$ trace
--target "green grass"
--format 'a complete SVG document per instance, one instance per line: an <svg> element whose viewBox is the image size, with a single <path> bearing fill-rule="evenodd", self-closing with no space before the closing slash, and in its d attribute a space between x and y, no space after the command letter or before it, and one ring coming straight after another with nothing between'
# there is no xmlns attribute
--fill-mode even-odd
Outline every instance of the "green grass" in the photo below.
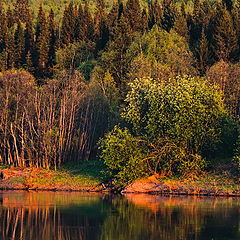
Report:
<svg viewBox="0 0 240 240"><path fill-rule="evenodd" d="M0 182L0 187L3 188L17 187L22 186L22 188L37 189L46 189L69 190L90 190L98 186L100 186L104 178L102 172L104 170L104 166L101 162L93 161L88 162L70 163L63 165L60 169L56 170L34 169L19 169L17 168L12 171L14 169L9 169L9 171L10 177Z"/></svg>

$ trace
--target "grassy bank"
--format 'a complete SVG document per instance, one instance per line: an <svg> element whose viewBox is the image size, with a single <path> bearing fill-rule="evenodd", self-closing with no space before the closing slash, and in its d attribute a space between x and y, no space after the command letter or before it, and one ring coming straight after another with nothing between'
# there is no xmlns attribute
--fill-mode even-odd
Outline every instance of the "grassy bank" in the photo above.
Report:
<svg viewBox="0 0 240 240"><path fill-rule="evenodd" d="M1 166L2 180L0 180L0 189L7 189L5 190L14 189L41 190L49 190L72 191L102 191L105 189L101 183L102 182L101 171L104 167L102 165L96 162L90 161L92 162L76 163L67 164L58 170L51 170L32 168L9 168L6 166Z"/></svg>
<svg viewBox="0 0 240 240"><path fill-rule="evenodd" d="M15 189L38 190L67 191L110 191L114 189L106 188L104 184L102 184L103 180L102 170L104 170L104 166L100 163L96 161L89 161L91 162L75 163L70 163L57 170L51 170L31 168L10 168L6 166L1 166L0 171L2 174L2 180L0 180L0 189L5 190ZM134 181L131 185L126 188L126 192L137 192L173 194L196 195L209 195L232 196L240 196L240 187L239 178L235 175L231 174L228 170L218 169L210 172L204 172L199 176L189 178L177 177L170 177L158 175Z"/></svg>

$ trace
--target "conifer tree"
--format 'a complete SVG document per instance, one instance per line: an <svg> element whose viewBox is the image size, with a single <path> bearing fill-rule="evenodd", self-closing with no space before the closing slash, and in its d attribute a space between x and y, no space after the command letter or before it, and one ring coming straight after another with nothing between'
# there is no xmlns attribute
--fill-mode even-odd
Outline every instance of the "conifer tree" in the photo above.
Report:
<svg viewBox="0 0 240 240"><path fill-rule="evenodd" d="M14 33L13 29L8 29L6 35L6 50L5 48L6 56L6 69L9 69L14 68L15 58L15 54L14 37Z"/></svg>
<svg viewBox="0 0 240 240"><path fill-rule="evenodd" d="M90 12L88 2L86 2L84 8L84 23L87 27L86 32L86 38L90 40L94 39L93 38L94 32L94 24L91 13Z"/></svg>
<svg viewBox="0 0 240 240"><path fill-rule="evenodd" d="M128 48L132 41L131 27L130 27L128 19L127 20L123 14L119 20L118 20L116 25L113 30L113 41L111 41L107 50L102 56L102 60L105 66L109 71L117 82L118 86L122 86L123 80L126 75L127 69L127 65L126 52Z"/></svg>
<svg viewBox="0 0 240 240"><path fill-rule="evenodd" d="M125 7L124 15L127 19L129 21L129 25L133 32L137 31L141 31L142 27L142 21L141 16L142 18L142 13L140 5L139 0L128 0L126 4L126 9Z"/></svg>
<svg viewBox="0 0 240 240"><path fill-rule="evenodd" d="M74 37L75 23L75 19L73 3L71 1L68 6L65 9L63 15L62 25L61 32L61 41L62 45L67 45L74 42Z"/></svg>
<svg viewBox="0 0 240 240"><path fill-rule="evenodd" d="M36 26L36 30L35 34L36 38L36 44L40 43L39 42L39 38L41 34L41 33L44 29L45 21L45 13L43 11L42 5L40 5L38 13L37 21Z"/></svg>
<svg viewBox="0 0 240 240"><path fill-rule="evenodd" d="M159 0L155 0L154 4L153 1L154 0L151 0L148 8L149 13L148 16L149 14L148 21L148 25L150 29L156 24L160 27L161 27L161 22L163 13L162 12L162 8L158 1Z"/></svg>
<svg viewBox="0 0 240 240"><path fill-rule="evenodd" d="M181 36L185 38L188 41L189 40L188 29L187 21L185 15L184 17L184 13L180 12L177 15L176 20L174 26L175 31Z"/></svg>
<svg viewBox="0 0 240 240"><path fill-rule="evenodd" d="M202 3L201 10L202 18L202 22L206 29L207 28L208 28L210 22L213 15L213 9L210 4L210 0L206 0Z"/></svg>
<svg viewBox="0 0 240 240"><path fill-rule="evenodd" d="M24 58L23 56L24 61L24 65L27 66L27 69L31 69L31 73L32 72L33 60L35 48L34 45L34 40L33 29L32 18L30 14L29 14L26 20L26 25L24 31Z"/></svg>
<svg viewBox="0 0 240 240"><path fill-rule="evenodd" d="M110 36L114 28L117 24L119 19L120 19L123 13L123 4L121 0L119 0L115 3L114 4L107 17L107 24L110 34Z"/></svg>
<svg viewBox="0 0 240 240"><path fill-rule="evenodd" d="M27 21L29 17L30 12L29 9L29 0L17 0L14 7L14 15L16 19L16 21L27 22Z"/></svg>
<svg viewBox="0 0 240 240"><path fill-rule="evenodd" d="M240 46L240 6L235 6L232 10L232 15L234 26L236 33L238 41L238 45Z"/></svg>
<svg viewBox="0 0 240 240"><path fill-rule="evenodd" d="M209 54L208 49L208 41L205 32L204 27L202 30L201 38L198 45L198 56L199 66L199 70L202 75L205 74L207 65L208 63L208 58Z"/></svg>
<svg viewBox="0 0 240 240"><path fill-rule="evenodd" d="M86 38L86 35L87 27L84 23L84 13L81 2L78 7L78 8L75 24L75 39L78 40L82 40Z"/></svg>
<svg viewBox="0 0 240 240"><path fill-rule="evenodd" d="M39 21L37 24L38 27L39 25L39 30L38 35L39 33L38 39L36 35L37 61L37 66L39 76L42 77L46 74L47 74L47 66L49 55L49 35L50 37L49 29L47 25L47 23L45 15L42 11L40 14L41 14L38 19Z"/></svg>
<svg viewBox="0 0 240 240"><path fill-rule="evenodd" d="M19 21L17 27L17 28L15 32L14 40L15 44L15 66L16 68L20 68L21 67L23 63L24 53L24 31L21 23Z"/></svg>
<svg viewBox="0 0 240 240"><path fill-rule="evenodd" d="M216 59L218 60L222 59L225 61L233 60L236 56L238 49L239 49L238 44L236 32L234 28L232 18L229 12L225 7L223 7L219 6L218 8L214 26L215 26L213 38L214 42L215 54Z"/></svg>
<svg viewBox="0 0 240 240"><path fill-rule="evenodd" d="M148 28L148 17L145 7L142 12L142 16L141 17L142 21L142 25L141 30L143 33L147 32Z"/></svg>
<svg viewBox="0 0 240 240"><path fill-rule="evenodd" d="M52 70L56 60L55 57L56 59L56 37L55 26L54 13L52 9L51 10L49 16L47 25L48 29L49 39L48 58L47 67L49 72L50 70L50 75L52 75Z"/></svg>
<svg viewBox="0 0 240 240"><path fill-rule="evenodd" d="M112 30L112 29L115 25L118 19L118 13L119 7L118 2L114 2L114 3L109 13L108 12L107 20L107 24L109 29Z"/></svg>
<svg viewBox="0 0 240 240"><path fill-rule="evenodd" d="M194 0L194 7L192 15L190 16L189 23L190 27L189 25L190 32L189 30L190 40L190 45L195 51L195 47L196 47L198 42L201 37L202 25L202 10L200 0Z"/></svg>
<svg viewBox="0 0 240 240"><path fill-rule="evenodd" d="M7 27L10 28L12 28L14 25L15 21L12 10L10 8L9 6L6 14Z"/></svg>
<svg viewBox="0 0 240 240"><path fill-rule="evenodd" d="M7 26L5 13L1 2L0 4L0 53L4 50L5 46L5 39L7 30Z"/></svg>
<svg viewBox="0 0 240 240"><path fill-rule="evenodd" d="M107 24L106 14L104 9L105 5L104 1L102 0L98 0L97 4L98 8L98 9L95 14L94 23L94 39L96 43L96 52L104 48L109 39L109 30Z"/></svg>
<svg viewBox="0 0 240 240"><path fill-rule="evenodd" d="M162 4L163 12L163 13L161 21L161 27L165 30L169 32L174 26L176 14L176 9L174 4L173 1L169 0L163 0L163 6Z"/></svg>

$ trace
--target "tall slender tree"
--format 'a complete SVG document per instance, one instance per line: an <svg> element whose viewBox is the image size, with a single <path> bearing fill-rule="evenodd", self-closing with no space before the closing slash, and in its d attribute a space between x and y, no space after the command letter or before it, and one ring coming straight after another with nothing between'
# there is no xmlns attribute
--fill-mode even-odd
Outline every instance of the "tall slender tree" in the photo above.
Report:
<svg viewBox="0 0 240 240"><path fill-rule="evenodd" d="M128 0L126 4L125 11L124 10L124 15L129 22L129 25L133 32L137 31L141 31L142 29L142 11L140 5L139 0Z"/></svg>
<svg viewBox="0 0 240 240"><path fill-rule="evenodd" d="M56 61L56 42L57 38L56 37L55 22L54 13L52 9L51 8L50 13L48 18L47 29L48 27L49 40L48 57L47 66L50 76L53 74L53 66L55 65Z"/></svg>
<svg viewBox="0 0 240 240"><path fill-rule="evenodd" d="M231 16L228 10L224 7L220 5L217 10L217 13L215 21L215 26L213 39L214 41L215 52L215 56L217 60L223 59L225 61L234 60L235 57L239 48L238 46L238 42L236 32L233 25L233 21Z"/></svg>
<svg viewBox="0 0 240 240"><path fill-rule="evenodd" d="M61 30L61 41L62 45L67 45L74 42L74 38L75 22L74 7L72 2L70 2L68 6L65 9L63 15L62 25Z"/></svg>
<svg viewBox="0 0 240 240"><path fill-rule="evenodd" d="M20 21L19 20L16 31L15 32L14 40L15 44L15 66L16 68L20 68L21 67L23 63L24 53L24 32L23 27Z"/></svg>

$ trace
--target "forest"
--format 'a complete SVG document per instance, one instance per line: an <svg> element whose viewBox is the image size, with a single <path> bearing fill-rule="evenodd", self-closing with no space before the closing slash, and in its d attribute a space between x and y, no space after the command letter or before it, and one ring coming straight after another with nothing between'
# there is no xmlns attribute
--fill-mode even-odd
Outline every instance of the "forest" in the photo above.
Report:
<svg viewBox="0 0 240 240"><path fill-rule="evenodd" d="M108 173L121 186L137 178L156 173L187 176L198 174L219 164L227 165L233 174L238 176L240 167L240 3L232 0L184 0L157 0L141 1L137 0L93 1L43 1L13 0L0 2L0 162L5 165L28 167L57 168L67 162L97 159L104 162L108 168Z"/></svg>

